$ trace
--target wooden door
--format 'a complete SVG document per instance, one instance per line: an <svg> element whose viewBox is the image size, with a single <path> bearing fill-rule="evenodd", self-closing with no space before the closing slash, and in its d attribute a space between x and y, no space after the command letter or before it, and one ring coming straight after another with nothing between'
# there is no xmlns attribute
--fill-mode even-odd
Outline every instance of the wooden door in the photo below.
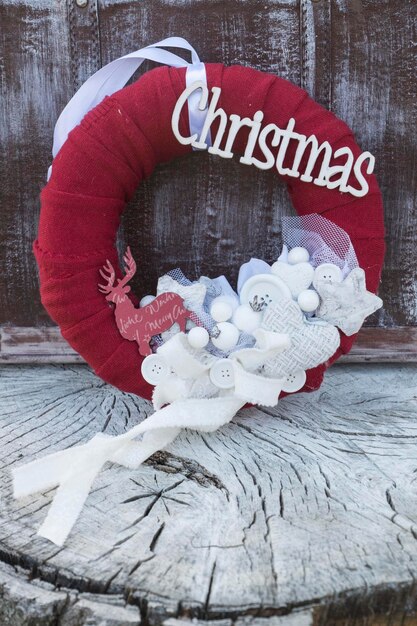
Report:
<svg viewBox="0 0 417 626"><path fill-rule="evenodd" d="M0 321L2 337L0 359L8 361L74 360L78 359L60 338L39 301L36 263L30 249L38 228L39 198L49 163L53 128L60 111L81 83L102 65L123 54L171 35L183 36L196 47L202 59L209 62L238 63L281 75L307 90L312 97L350 124L362 149L371 151L376 156L376 172L384 197L387 235L387 254L380 291L385 307L368 321L351 359L413 360L417 356L417 237L415 133L416 105L415 59L412 44L415 40L416 6L414 0L198 0L143 0L139 2L119 0L0 0L0 266ZM293 212L284 185L272 174L204 154L194 154L182 160L160 166L140 188L126 212L120 234L120 246L129 241L141 265L135 287L138 294L152 292L158 275L179 265L189 277L226 272L234 281L239 265L253 255L273 261L279 248L281 215Z"/></svg>

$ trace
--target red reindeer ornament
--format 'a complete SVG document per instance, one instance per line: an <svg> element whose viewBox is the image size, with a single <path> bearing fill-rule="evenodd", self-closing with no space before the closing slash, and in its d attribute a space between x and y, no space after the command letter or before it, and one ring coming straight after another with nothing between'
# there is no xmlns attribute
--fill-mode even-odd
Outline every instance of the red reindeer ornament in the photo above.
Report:
<svg viewBox="0 0 417 626"><path fill-rule="evenodd" d="M108 282L104 285L99 285L99 290L106 295L106 300L113 303L115 307L114 312L117 326L122 337L130 341L136 341L139 347L139 353L143 356L149 356L152 352L149 344L152 337L170 329L175 323L179 323L180 331L184 332L187 319L197 322L196 317L192 312L185 308L183 299L177 294L172 292L163 293L158 296L149 304L141 308L136 308L128 296L131 287L127 284L136 272L136 264L128 247L124 258L126 275L114 285L115 271L109 260L99 271L101 276Z"/></svg>

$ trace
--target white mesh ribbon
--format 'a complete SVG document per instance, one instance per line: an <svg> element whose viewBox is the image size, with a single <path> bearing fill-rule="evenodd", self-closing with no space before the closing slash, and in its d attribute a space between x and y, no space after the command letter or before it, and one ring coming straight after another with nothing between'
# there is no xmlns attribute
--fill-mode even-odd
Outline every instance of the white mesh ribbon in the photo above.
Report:
<svg viewBox="0 0 417 626"><path fill-rule="evenodd" d="M316 213L310 215L285 217L282 220L282 234L284 246L283 261L288 250L298 246L306 248L310 255L310 263L314 267L324 263L332 263L337 265L342 271L344 277L351 271L359 266L354 249L348 234L341 228L329 220Z"/></svg>
<svg viewBox="0 0 417 626"><path fill-rule="evenodd" d="M196 314L201 324L211 334L216 324L210 313L211 304L215 298L221 295L226 295L238 300L238 296L224 275L213 279L203 276L197 281L192 282L184 275L181 269L176 268L158 279L157 295L164 292L171 291L180 295L184 300L185 306ZM226 357L232 352L239 351L244 348L252 347L255 341L253 336L241 331L236 346L226 353L211 344L206 348L208 352L218 357ZM153 338L153 346L160 346L175 333L177 329L173 329ZM266 268L270 271L270 267L265 263Z"/></svg>

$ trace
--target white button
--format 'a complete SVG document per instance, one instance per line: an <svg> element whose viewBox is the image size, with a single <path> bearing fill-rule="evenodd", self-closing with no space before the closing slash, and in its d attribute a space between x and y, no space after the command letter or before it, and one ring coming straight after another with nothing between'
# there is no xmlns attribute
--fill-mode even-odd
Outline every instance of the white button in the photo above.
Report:
<svg viewBox="0 0 417 626"><path fill-rule="evenodd" d="M306 248L297 246L291 249L288 253L287 262L292 265L304 262L308 262L310 258L309 252Z"/></svg>
<svg viewBox="0 0 417 626"><path fill-rule="evenodd" d="M317 285L324 283L330 284L342 282L343 277L342 272L340 268L334 264L330 263L325 263L320 265L315 269L313 282L313 286L317 289Z"/></svg>
<svg viewBox="0 0 417 626"><path fill-rule="evenodd" d="M171 373L170 368L167 363L163 357L157 354L153 354L146 357L143 361L141 367L141 371L142 375L146 382L152 385L155 385L163 381L169 377Z"/></svg>
<svg viewBox="0 0 417 626"><path fill-rule="evenodd" d="M232 323L228 322L219 322L216 326L219 332L218 336L213 336L211 340L214 346L223 352L227 352L236 346L238 342L239 338L239 330Z"/></svg>
<svg viewBox="0 0 417 626"><path fill-rule="evenodd" d="M234 385L234 373L233 366L232 362L228 359L221 359L214 363L210 370L210 379L213 384L217 387L221 389L231 389Z"/></svg>
<svg viewBox="0 0 417 626"><path fill-rule="evenodd" d="M202 327L197 326L190 329L187 335L188 341L191 347L195 349L202 349L206 347L209 341L209 334L207 330Z"/></svg>
<svg viewBox="0 0 417 626"><path fill-rule="evenodd" d="M155 298L155 296L151 295L145 295L140 301L139 305L141 308L151 303Z"/></svg>
<svg viewBox="0 0 417 626"><path fill-rule="evenodd" d="M299 371L286 375L285 382L282 387L282 391L289 393L293 393L301 389L304 385L306 381L306 372L302 370L297 370Z"/></svg>
<svg viewBox="0 0 417 626"><path fill-rule="evenodd" d="M283 280L272 274L257 274L248 279L244 284L240 293L240 299L242 304L250 304L256 311L259 306L259 310L263 310L268 305L272 303L276 303L285 299L291 299L291 292Z"/></svg>

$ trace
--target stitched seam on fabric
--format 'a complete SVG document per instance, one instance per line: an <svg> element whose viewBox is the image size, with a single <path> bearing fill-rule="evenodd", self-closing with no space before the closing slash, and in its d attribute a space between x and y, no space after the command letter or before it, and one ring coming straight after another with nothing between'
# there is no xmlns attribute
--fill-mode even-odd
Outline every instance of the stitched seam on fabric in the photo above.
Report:
<svg viewBox="0 0 417 626"><path fill-rule="evenodd" d="M338 124L342 123L345 128L345 132L339 136L336 140L332 141L332 145L346 138L352 138L356 146L357 144L354 135L353 131L348 127L346 123L339 119L329 110L322 106L318 103L312 99L312 102L328 113L332 115L332 121L338 123ZM306 100L310 99L309 93L305 92L305 97L299 104L293 112L292 117L296 117L295 116L301 107L302 107Z"/></svg>
<svg viewBox="0 0 417 626"><path fill-rule="evenodd" d="M129 120L137 129L141 134L146 142L152 153L156 162L156 156L155 149L143 130L130 115L128 115L122 104L118 101L116 97L112 97L117 104L122 110L125 115Z"/></svg>
<svg viewBox="0 0 417 626"><path fill-rule="evenodd" d="M109 149L109 147L95 136L91 135L90 131L94 129L96 123L100 121L107 116L110 112L114 112L117 108L121 109L126 117L139 131L150 148L155 158L155 153L153 148L149 141L143 132L126 112L124 108L114 96L108 96L98 105L87 114L94 119L82 120L80 126L81 130L91 137L101 148L105 149L107 153L118 160L120 164L129 169L132 174L136 177L137 181L136 186L140 183L140 178L137 172L124 160L116 153ZM79 151L81 148L76 143L75 148ZM89 156L88 151L83 153ZM93 196L97 198L101 196ZM71 139L70 135L68 139Z"/></svg>
<svg viewBox="0 0 417 626"><path fill-rule="evenodd" d="M106 96L98 105L89 111L81 121L79 125L87 130L97 122L107 115L111 111L113 107L113 102L112 104L113 96Z"/></svg>
<svg viewBox="0 0 417 626"><path fill-rule="evenodd" d="M178 97L175 88L174 90L172 75L175 73L173 72L179 68L168 67L168 73L169 81L173 97L175 101L177 101L179 96ZM186 80L184 76L184 84ZM187 111L187 113L189 119L189 114ZM188 122L188 128L189 126L189 120Z"/></svg>
<svg viewBox="0 0 417 626"><path fill-rule="evenodd" d="M357 198L353 198L342 204L335 205L335 206L324 209L321 212L317 211L320 215L324 215L323 214L333 210L348 206L355 203L358 199ZM368 197L376 196L380 197L382 193L378 190L379 191L375 191L368 194Z"/></svg>
<svg viewBox="0 0 417 626"><path fill-rule="evenodd" d="M126 346L125 342L121 342L117 347L107 359L100 365L98 369L95 370L99 376L99 372L103 370L109 362L113 359L116 354L117 353ZM141 376L141 382L145 380ZM139 357L140 356L138 351L137 353Z"/></svg>
<svg viewBox="0 0 417 626"><path fill-rule="evenodd" d="M86 133L97 145L100 149L105 150L109 156L116 159L121 164L125 167L129 169L136 179L140 178L137 172L134 171L130 165L117 154L110 150L106 144L101 141L94 135L89 132L95 128L91 125L90 129L80 128L81 131ZM73 139L74 148L79 151L82 151L84 155L91 157L91 153L84 150L83 146L78 145ZM73 138L69 138L70 141ZM114 200L118 198L113 198Z"/></svg>
<svg viewBox="0 0 417 626"><path fill-rule="evenodd" d="M104 306L98 310L84 318L78 319L75 323L68 327L65 327L62 331L63 336L65 337L64 333L69 332L85 322L87 322L93 318L98 316L104 313L102 312L106 310Z"/></svg>
<svg viewBox="0 0 417 626"><path fill-rule="evenodd" d="M81 194L75 194L58 189L47 190L49 194L58 193L64 195L69 199L82 198L90 199L89 198L93 197L101 200L110 201L114 203L119 203L125 207L125 202L118 198L107 196L92 196ZM88 210L88 207L85 208ZM96 209L91 209L94 210Z"/></svg>
<svg viewBox="0 0 417 626"><path fill-rule="evenodd" d="M271 76L271 80L272 79L267 89L262 105L262 110L265 106L265 102L266 103L269 97L270 92L273 86L275 86L277 82L277 77L275 76Z"/></svg>
<svg viewBox="0 0 417 626"><path fill-rule="evenodd" d="M310 99L309 98L309 96L307 92L300 87L299 89L304 92L304 96L303 98L293 112L291 117L294 117L302 106L305 104L306 100Z"/></svg>
<svg viewBox="0 0 417 626"><path fill-rule="evenodd" d="M292 113L291 117L295 117L300 108L305 104L306 100L310 99L309 94L303 88L299 87L299 88L304 94L303 98L297 106ZM263 108L269 96L270 91L276 84L278 80L278 77L272 76L273 80L269 86L267 92L263 101ZM351 131L346 132L336 139L336 143L346 138L351 138L355 140L354 136L353 131L349 130ZM324 107L320 107L325 111L332 113ZM340 122L341 120L335 118L334 121Z"/></svg>
<svg viewBox="0 0 417 626"><path fill-rule="evenodd" d="M34 247L38 253L51 259L71 260L87 260L96 256L114 254L117 258L117 251L114 247L110 248L94 250L94 248L91 252L75 255L61 254L48 251L43 249L39 246L38 239L33 242Z"/></svg>
<svg viewBox="0 0 417 626"><path fill-rule="evenodd" d="M72 269L65 266L61 269L55 265L54 265L52 274L49 278L54 281L62 281L66 279L72 279L76 277L79 279L83 279L85 275L91 274L91 271L98 272L101 266L96 263L102 263L102 260L94 260L94 263L85 266L85 264L77 265L72 265ZM97 276L97 286L101 279ZM65 285L62 287L65 288Z"/></svg>
<svg viewBox="0 0 417 626"><path fill-rule="evenodd" d="M385 237L381 236L375 237L377 236L369 236L367 237L355 237L355 242L358 241L371 241L369 240L376 241L380 241L385 242Z"/></svg>

